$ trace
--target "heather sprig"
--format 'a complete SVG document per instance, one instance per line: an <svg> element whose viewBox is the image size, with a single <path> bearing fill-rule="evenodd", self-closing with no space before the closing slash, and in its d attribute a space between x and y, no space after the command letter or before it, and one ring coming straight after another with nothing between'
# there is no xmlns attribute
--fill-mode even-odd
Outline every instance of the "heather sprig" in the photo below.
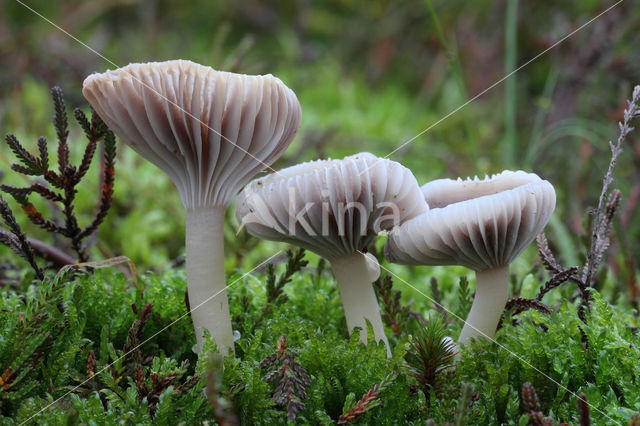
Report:
<svg viewBox="0 0 640 426"><path fill-rule="evenodd" d="M26 235L22 230L6 201L0 195L0 215L7 229L0 228L0 242L7 246L17 254L28 262L34 271L37 279L43 279L44 275L42 270L38 265L35 258L35 254L32 246L28 240Z"/></svg>
<svg viewBox="0 0 640 426"><path fill-rule="evenodd" d="M380 394L386 390L393 382L398 375L395 371L391 371L382 381L376 384L371 388L356 402L351 406L347 405L338 420L337 424L354 424L358 419L362 415L381 405Z"/></svg>
<svg viewBox="0 0 640 426"><path fill-rule="evenodd" d="M153 311L153 305L147 302L142 308L138 308L136 304L131 304L131 309L136 316L127 333L127 340L121 350L115 349L114 344L105 340L109 337L102 330L100 352L97 356L93 350L89 351L86 368L86 380L81 383L79 391L89 394L98 390L102 387L107 388L116 395L123 395L126 391L135 390L138 405L147 410L150 418L155 418L162 406L163 398L179 398L184 394L199 385L200 378L197 374L187 378L187 372L189 368L189 361L185 360L179 364L173 360L160 357L144 356L142 351L144 329L151 318Z"/></svg>
<svg viewBox="0 0 640 426"><path fill-rule="evenodd" d="M296 359L299 353L286 345L286 335L281 335L276 344L276 351L264 359L260 364L261 368L268 370L264 380L269 383L276 382L276 386L272 393L272 397L275 403L280 406L286 407L287 415L290 420L295 420L298 412L305 409L304 401L307 397L307 393L306 389L310 386L311 380L303 366Z"/></svg>
<svg viewBox="0 0 640 426"><path fill-rule="evenodd" d="M540 407L535 389L531 383L525 382L522 387L522 403L529 417L531 424L535 426L553 426L553 420L547 417L540 411Z"/></svg>
<svg viewBox="0 0 640 426"><path fill-rule="evenodd" d="M375 292L382 310L382 318L385 324L392 329L394 336L399 337L408 332L409 322L412 317L417 317L422 318L420 314L411 311L411 301L404 305L401 302L401 292L393 287L393 278L388 274L383 277L378 278L373 284Z"/></svg>
<svg viewBox="0 0 640 426"><path fill-rule="evenodd" d="M285 269L280 275L276 275L274 263L268 263L265 270L266 274L266 302L260 315L251 321L253 327L261 324L266 317L277 307L287 302L288 298L284 291L285 286L290 283L294 275L308 265L308 261L304 259L305 255L305 250L301 248L294 250L290 249L286 251L286 264ZM243 300L243 304L248 307L249 299L245 296Z"/></svg>
<svg viewBox="0 0 640 426"><path fill-rule="evenodd" d="M457 288L457 304L454 312L458 318L466 318L473 302L473 298L472 293L470 289L469 282L466 276L461 276L459 280L459 284Z"/></svg>
<svg viewBox="0 0 640 426"><path fill-rule="evenodd" d="M114 169L116 150L115 137L93 110L90 121L80 109L74 110L74 115L88 141L80 163L76 166L70 164L68 138L69 132L67 112L62 91L57 85L51 91L54 108L53 122L58 140L57 154L58 170L52 169L49 161L48 144L46 138L41 136L38 140L38 154L33 154L26 150L13 134L7 134L5 140L19 162L10 166L14 171L30 176L39 177L43 180L22 187L5 184L0 185L0 189L11 196L19 203L31 222L49 232L59 234L69 239L73 250L81 263L88 260L87 248L85 240L95 232L104 219L112 203L115 174ZM88 225L83 227L79 224L75 204L78 191L77 187L87 173L99 142L104 144L102 159L102 183L99 189L99 199L94 217ZM63 220L47 219L28 199L33 194L37 194L59 208L62 214ZM2 242L15 249L5 237ZM20 254L23 258L27 253L22 246Z"/></svg>
<svg viewBox="0 0 640 426"><path fill-rule="evenodd" d="M547 314L551 314L552 309L537 299L521 298L512 298L507 301L505 308L505 313L514 310L510 313L512 317L528 310L535 310L542 313ZM503 315L498 325L498 329L501 328L504 319L504 315ZM514 320L513 320L516 325L515 318Z"/></svg>
<svg viewBox="0 0 640 426"><path fill-rule="evenodd" d="M590 309L591 291L594 286L599 267L610 245L610 232L613 220L620 205L622 194L618 189L609 190L614 180L613 175L618 158L622 152L624 143L627 137L634 129L631 125L632 121L640 116L640 85L634 88L631 100L627 100L627 106L624 111L622 121L618 123L619 135L615 142L609 141L609 146L611 153L611 158L603 180L597 207L591 211L591 227L585 265L565 268L556 260L543 233L537 236L537 244L541 259L546 268L553 274L551 278L541 289L537 297L540 301L547 292L563 283L568 281L573 282L577 285L581 299L578 310L579 318L586 323L586 312Z"/></svg>
<svg viewBox="0 0 640 426"><path fill-rule="evenodd" d="M274 266L272 263L267 264L266 268L267 274L266 287L267 301L267 305L274 304L281 304L286 302L287 300L286 294L283 293L285 285L290 282L294 274L299 271L307 265L308 261L304 260L305 250L301 248L299 248L294 251L291 249L288 250L286 255L287 261L285 271L280 275L276 277Z"/></svg>

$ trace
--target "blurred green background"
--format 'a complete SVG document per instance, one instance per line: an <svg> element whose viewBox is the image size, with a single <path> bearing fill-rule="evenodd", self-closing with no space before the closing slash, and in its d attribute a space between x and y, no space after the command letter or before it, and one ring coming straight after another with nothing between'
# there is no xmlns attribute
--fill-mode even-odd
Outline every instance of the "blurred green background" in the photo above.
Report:
<svg viewBox="0 0 640 426"><path fill-rule="evenodd" d="M365 150L383 157L417 135L421 135L389 157L410 167L421 184L435 178L482 175L508 169L532 170L553 183L558 193L558 208L547 233L566 264L578 263L586 210L597 203L601 181L609 159L608 140L617 137L617 122L634 85L640 83L640 3L627 0L456 113L447 115L515 69L612 5L612 1L585 0L580 2L480 0L474 2L433 0L381 1L349 0L229 1L123 0L65 1L23 0L29 6L119 66L129 63L184 58L226 71L275 74L297 93L303 109L302 130L275 168L325 156L339 157ZM64 89L69 107L89 108L80 91L86 75L115 67L14 0L1 0L0 5L0 130L15 133L26 146L34 147L38 135L45 135L54 143L49 88L56 83ZM123 145L119 145L114 206L92 249L93 258L124 254L133 259L141 270L163 270L183 254L184 216L176 190L164 175ZM637 256L640 251L640 221L635 213L640 190L640 137L632 133L616 171L616 183L625 197L615 227L620 242L612 249L610 268L620 286L635 285ZM227 247L230 269L270 252L281 244L261 243L262 250L253 250L257 242L241 234L237 240L231 214ZM93 181L86 182L79 202L88 218L97 201L98 175L94 159ZM4 143L0 148L0 169L5 183L24 184L23 178L8 170L13 157ZM70 140L77 141L76 159L84 142L76 126ZM25 224L31 236L49 238ZM0 257L10 256L8 250L0 246Z"/></svg>

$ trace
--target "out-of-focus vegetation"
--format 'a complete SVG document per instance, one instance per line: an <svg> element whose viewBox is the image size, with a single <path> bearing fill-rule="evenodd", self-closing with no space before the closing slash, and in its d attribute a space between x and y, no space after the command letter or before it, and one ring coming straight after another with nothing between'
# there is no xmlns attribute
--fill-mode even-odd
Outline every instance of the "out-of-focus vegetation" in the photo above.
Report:
<svg viewBox="0 0 640 426"><path fill-rule="evenodd" d="M30 7L96 51L91 51L16 1L0 1L0 132L13 133L33 152L40 134L54 141L49 90L60 84L70 107L89 108L81 93L82 81L88 74L136 62L184 58L230 72L275 74L297 93L303 109L302 129L275 169L318 157L339 157L365 150L404 163L422 183L438 178L492 173L511 168L532 171L554 183L559 204L546 231L552 247L565 266L582 264L588 232L588 208L595 206L609 158L608 141L617 135L617 125L633 86L640 83L640 3L623 2L466 106L468 101L610 6L612 2L494 1L389 0L283 1L192 1L187 4L175 0L23 1ZM586 336L579 333L571 299L576 288L567 285L547 296L546 303L563 307L563 312L550 318L528 312L520 329L508 322L497 340L574 391L585 391L590 401L616 410L616 419L628 419L638 396L628 389L638 379L622 379L637 366L623 364L606 373L617 353L625 361L638 354L619 345L637 338L624 324L637 326L638 276L640 245L640 136L631 134L616 167L614 186L622 191L622 204L613 224L614 242L604 266ZM90 250L92 260L126 254L142 271L153 270L170 278L149 278L148 298L160 313L151 325L157 329L182 313L182 293L167 296L173 306L160 309L156 291L167 291L166 280L176 280L169 269L180 268L184 249L184 214L177 192L167 176L119 143L113 205ZM464 357L457 380L472 383L484 410L468 413L470 422L516 421L521 414L519 387L524 380L534 383L544 412L576 422L575 399L492 346L479 346L477 358ZM273 351L279 333L289 333L292 346L314 341L299 357L305 364L323 356L308 324L289 330L289 318L323 320L336 345L346 345L342 363L362 354L363 348L346 349L350 343L336 333L345 327L325 317L326 301L301 303L301 294L289 289L292 303L280 308L270 321L270 335L242 336L239 346L249 357L226 369L227 381L251 381L257 387L239 398L249 409L242 419L285 418L270 403L260 407L269 391L255 363ZM395 280L403 301L420 300L412 308L426 314L434 308L422 294L441 297L442 304L465 317L456 289L464 268L383 266L418 288L418 292ZM111 305L99 308L86 302L72 321L86 321L83 331L64 337L76 343L67 351L78 371L85 375L86 353L92 346L103 363L115 356L102 349L100 314L117 322L110 337L120 351L134 314ZM321 370L326 367L315 363L309 370L352 381L348 387L341 383L340 400L323 400L335 383L316 381L311 388L309 422L337 416L371 386L383 379L388 369L371 367L367 380ZM259 241L238 230L234 216L228 214L226 244L228 273L247 272L284 245ZM532 298L545 277L532 248L512 265L512 294ZM171 362L194 358L186 346L188 327L181 327L152 350L158 371L188 373ZM94 163L77 198L79 221L91 220L101 178ZM14 158L4 142L0 146L0 183L26 185L25 178L8 170ZM9 202L27 235L60 246L64 244L29 224L16 203ZM208 416L211 410L184 396L175 394L176 407ZM248 284L235 292L235 325L243 323L242 296L254 292ZM76 163L84 148L80 129L72 127L69 142ZM74 400L75 409L89 419L101 400ZM388 406L401 405L414 389L396 379L391 386L402 391ZM444 422L457 408L453 399L431 414ZM45 404L44 396L23 403L23 419ZM82 297L71 283L64 292L64 302L72 305ZM582 356L578 348L587 340L587 345L603 344L604 351ZM3 309L25 309L17 296L6 296ZM21 262L0 245L0 264ZM121 401L137 407L133 384ZM412 419L422 415L414 400L405 410ZM122 284L109 274L96 282L117 287ZM491 366L500 364L514 373L505 378ZM61 378L59 386L79 383L80 377ZM551 331L534 347L541 327ZM97 289L96 297L107 298L111 289ZM455 334L461 324L452 321L447 332ZM542 353L542 347L556 349L554 356ZM340 316L336 296L330 308ZM43 212L50 207L44 202L35 205ZM37 297L30 293L27 303L36 304ZM430 286L430 277L437 277L438 287ZM575 369L590 372L573 378ZM563 348L571 352L562 365ZM316 286L332 285L321 278ZM395 369L399 356L388 362ZM176 415L167 405L167 418ZM187 390L192 397L202 388ZM147 406L139 411L146 421ZM306 254L315 266L318 258Z"/></svg>
<svg viewBox="0 0 640 426"><path fill-rule="evenodd" d="M625 1L509 78L452 115L448 115L503 77L512 67L526 62L604 10L609 4L596 1L564 6L551 2L517 3L515 13L507 13L507 1L466 3L421 1L395 2L336 1L313 5L309 2L192 2L186 8L180 2L119 0L84 2L30 2L30 6L115 64L183 58L231 71L276 74L297 93L303 108L302 130L275 168L321 157L340 157L363 150L391 158L409 166L422 184L430 179L492 173L508 168L534 171L553 183L558 193L558 207L547 232L566 264L577 264L576 248L584 236L585 211L596 202L601 177L607 165L608 144L632 86L640 80L637 26L640 20L640 5ZM39 133L52 138L48 100L50 86L61 85L71 106L88 107L81 94L81 83L86 75L115 66L14 1L0 3L0 130L14 133L28 146L34 147ZM182 257L185 220L176 190L164 174L124 147L119 152L113 211L99 234L93 258L125 254L143 269L161 270ZM622 208L614 226L619 240L612 252L611 269L619 283L637 298L635 258L640 251L640 221L633 215L640 197L640 144L636 136L628 143L616 169L616 184L623 192ZM228 242L229 268L237 267L241 258L249 264L280 245L260 244L265 250L246 250L247 244L237 244L234 225L230 225ZM0 161L9 168L8 147L0 145ZM25 184L12 176L4 176L3 183ZM89 218L93 212L90 198L86 198L85 213ZM72 133L70 140L77 140L80 133ZM83 147L75 147L77 157Z"/></svg>
<svg viewBox="0 0 640 426"><path fill-rule="evenodd" d="M515 14L506 12L511 1L446 2L413 0L408 2L344 0L314 4L304 1L270 2L191 1L188 7L177 1L114 0L85 2L59 2L31 1L26 4L116 64L183 58L230 71L275 74L296 91L303 108L302 131L276 167L325 156L338 157L365 150L384 157L426 129L430 129L390 156L411 168L421 183L436 178L492 173L507 168L531 169L553 182L559 194L559 204L552 227L552 241L559 245L565 258L576 261L572 251L581 235L585 209L594 204L601 173L606 166L608 143L632 85L640 80L637 25L640 19L640 6L633 2L624 2L510 78L432 128L433 124L500 79L514 66L524 63L608 7L608 2L588 1L575 4L551 2L518 2ZM32 141L47 128L51 113L46 107L50 86L61 85L71 105L87 107L81 95L81 82L87 74L115 67L17 2L8 0L0 5L0 128ZM104 255L125 253L145 268L158 269L181 254L183 233L182 218L177 195L167 178L126 149L121 149L114 211L99 238ZM623 260L640 251L640 224L632 218L640 190L640 153L635 138L617 168L617 185L623 190L623 212L616 227L623 238L616 272L627 282L633 274ZM1 147L0 159L8 168L7 147Z"/></svg>

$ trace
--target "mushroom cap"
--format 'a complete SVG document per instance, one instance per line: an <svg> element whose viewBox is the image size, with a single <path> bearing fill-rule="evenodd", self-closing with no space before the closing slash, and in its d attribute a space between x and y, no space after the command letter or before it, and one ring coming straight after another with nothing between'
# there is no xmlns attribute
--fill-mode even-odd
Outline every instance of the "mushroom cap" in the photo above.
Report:
<svg viewBox="0 0 640 426"><path fill-rule="evenodd" d="M236 201L236 209L239 222L246 227L249 233L259 238L286 242L303 247L328 259L357 252L367 246L381 230L386 230L429 209L415 178L409 169L394 161L378 158L368 153L362 153L339 160L320 160L303 163L253 181L240 193Z"/></svg>
<svg viewBox="0 0 640 426"><path fill-rule="evenodd" d="M173 60L164 62L133 64L112 71L88 76L83 82L83 94L104 121L120 138L137 152L167 173L176 185L186 207L217 205L228 206L233 197L246 182L258 172L273 163L284 151L295 136L301 120L301 109L295 94L273 75L255 76L223 72L185 60Z"/></svg>
<svg viewBox="0 0 640 426"><path fill-rule="evenodd" d="M430 209L425 213L406 222L390 232L384 250L386 258L391 262L414 265L461 265L477 271L508 265L529 245L549 220L555 207L556 198L553 186L533 173L506 171L490 177L462 180L441 179L428 183L421 188Z"/></svg>

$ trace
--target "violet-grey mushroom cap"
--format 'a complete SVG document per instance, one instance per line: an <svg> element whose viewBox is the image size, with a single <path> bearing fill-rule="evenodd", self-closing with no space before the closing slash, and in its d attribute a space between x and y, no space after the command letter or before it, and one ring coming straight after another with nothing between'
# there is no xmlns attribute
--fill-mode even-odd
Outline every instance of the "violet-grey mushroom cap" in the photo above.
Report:
<svg viewBox="0 0 640 426"><path fill-rule="evenodd" d="M288 146L296 134L301 118L301 109L295 94L277 78L271 75L255 76L222 72L184 59L162 62L134 64L100 74L92 74L83 82L83 94L107 125L125 142L141 155L166 172L176 185L186 207L206 206L210 205L227 206L243 185L258 172L274 162Z"/></svg>
<svg viewBox="0 0 640 426"><path fill-rule="evenodd" d="M307 249L329 259L339 256L354 253L366 247L381 230L386 230L420 214L428 209L416 180L410 170L396 162L376 157L369 153L361 153L338 160L317 160L296 165L250 182L236 199L236 209L238 220L253 236L263 239L287 242Z"/></svg>
<svg viewBox="0 0 640 426"><path fill-rule="evenodd" d="M390 262L413 265L461 265L477 271L481 271L509 264L536 238L550 219L556 203L555 190L551 184L534 174L521 171L506 171L491 177L462 180L441 179L428 183L421 188L430 209L425 213L406 222L390 232L384 248L385 256Z"/></svg>

